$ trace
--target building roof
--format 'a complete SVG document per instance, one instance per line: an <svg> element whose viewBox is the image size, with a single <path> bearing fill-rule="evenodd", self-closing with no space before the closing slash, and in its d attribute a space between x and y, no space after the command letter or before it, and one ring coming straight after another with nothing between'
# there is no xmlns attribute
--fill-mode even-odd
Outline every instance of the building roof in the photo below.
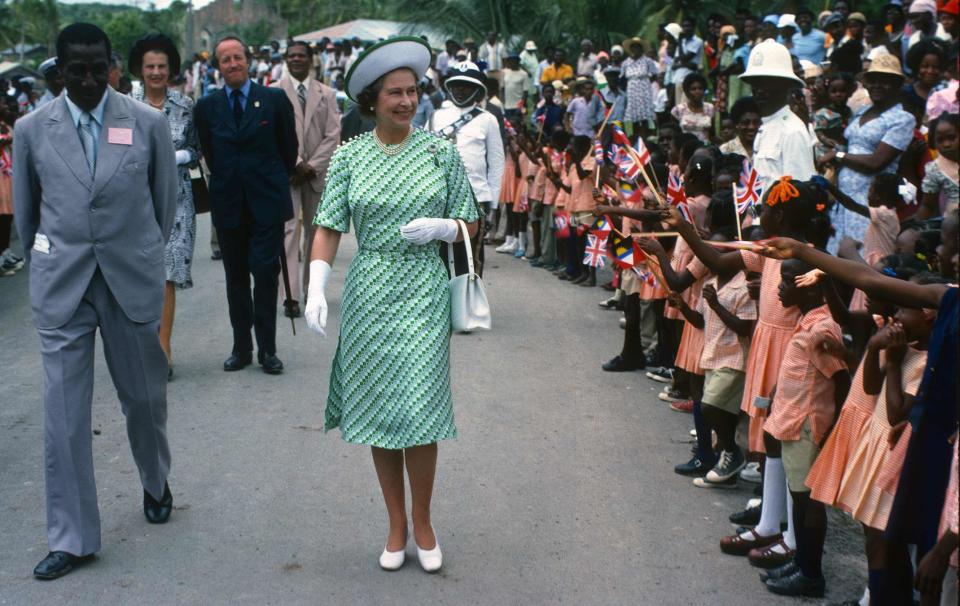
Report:
<svg viewBox="0 0 960 606"><path fill-rule="evenodd" d="M43 76L37 71L17 62L2 61L4 62L0 62L0 77L6 78L10 78L15 75L28 76L41 80L43 79Z"/></svg>
<svg viewBox="0 0 960 606"><path fill-rule="evenodd" d="M325 37L334 41L349 39L356 37L366 42L374 42L394 36L405 35L426 36L430 45L435 48L443 48L446 36L427 27L416 24L384 20L361 19L342 23L314 31L294 36L295 39L310 42L317 42Z"/></svg>

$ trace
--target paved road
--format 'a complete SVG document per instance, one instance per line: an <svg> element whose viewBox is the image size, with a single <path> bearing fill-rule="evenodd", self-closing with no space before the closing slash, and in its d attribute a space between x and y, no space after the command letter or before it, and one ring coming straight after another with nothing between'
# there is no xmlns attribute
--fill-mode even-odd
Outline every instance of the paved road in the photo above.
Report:
<svg viewBox="0 0 960 606"><path fill-rule="evenodd" d="M36 336L30 321L25 272L0 281L0 538L0 604L91 603L264 604L657 604L773 605L797 602L769 597L745 561L719 554L716 540L731 529L725 517L745 502L749 491L705 492L672 473L672 465L688 456L690 417L672 412L655 398L657 386L638 374L604 375L598 365L617 351L621 337L614 313L597 308L601 290L572 287L518 261L495 254L486 276L495 316L495 331L453 338L454 400L460 439L441 444L434 523L446 558L442 574L429 577L412 561L397 573L380 572L376 562L385 537L385 517L368 451L320 431L329 368L335 343L310 334L300 319L296 338L285 323L279 323L279 353L288 371L276 378L252 368L226 375L219 367L230 348L222 269L207 254L208 219L201 219L194 289L181 294L175 333L176 378L169 388L169 433L174 458L171 483L177 508L167 526L148 526L141 513L141 490L127 444L118 402L102 359L97 361L94 401L94 450L103 527L103 549L95 562L61 580L43 584L31 578L32 567L46 552L43 505L41 376ZM826 562L834 601L860 593L864 575L858 535L854 525L833 523ZM335 312L353 239L347 240L329 288Z"/></svg>

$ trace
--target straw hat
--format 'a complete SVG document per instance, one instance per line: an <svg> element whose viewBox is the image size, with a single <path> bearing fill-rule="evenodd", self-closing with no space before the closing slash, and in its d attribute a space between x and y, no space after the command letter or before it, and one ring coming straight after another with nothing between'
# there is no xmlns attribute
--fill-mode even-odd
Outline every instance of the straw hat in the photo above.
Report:
<svg viewBox="0 0 960 606"><path fill-rule="evenodd" d="M806 84L794 74L790 51L784 46L772 40L767 40L753 47L749 56L747 70L739 77L748 84L752 78L763 77L780 78L801 85Z"/></svg>
<svg viewBox="0 0 960 606"><path fill-rule="evenodd" d="M871 74L879 74L892 75L904 80L904 76L899 59L893 55L888 53L886 54L881 54L872 59L870 67L859 75L864 76Z"/></svg>
<svg viewBox="0 0 960 606"><path fill-rule="evenodd" d="M400 36L381 41L371 46L360 55L350 68L345 79L346 92L351 100L356 101L359 94L383 75L401 68L409 68L415 73L417 82L422 79L430 66L432 52L427 42L421 38L413 36Z"/></svg>
<svg viewBox="0 0 960 606"><path fill-rule="evenodd" d="M632 47L636 45L640 46L642 51L645 51L646 47L645 42L641 38L637 37L630 37L632 38L625 39L622 46L628 53Z"/></svg>

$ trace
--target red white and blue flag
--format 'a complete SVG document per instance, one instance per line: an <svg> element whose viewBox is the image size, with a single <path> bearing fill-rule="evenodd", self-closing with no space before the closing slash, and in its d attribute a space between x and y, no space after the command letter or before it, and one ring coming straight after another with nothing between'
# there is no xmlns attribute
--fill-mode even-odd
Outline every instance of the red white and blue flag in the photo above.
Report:
<svg viewBox="0 0 960 606"><path fill-rule="evenodd" d="M594 157L598 166L604 164L604 153L603 148L599 140L595 140L593 144L593 151Z"/></svg>
<svg viewBox="0 0 960 606"><path fill-rule="evenodd" d="M570 216L566 211L561 211L554 214L554 225L557 238L565 238L569 237L569 232Z"/></svg>
<svg viewBox="0 0 960 606"><path fill-rule="evenodd" d="M671 173L668 178L667 194L670 204L676 207L687 222L693 222L686 204L687 197L684 186L682 176L675 173Z"/></svg>
<svg viewBox="0 0 960 606"><path fill-rule="evenodd" d="M635 148L641 164L645 166L649 164L651 159L650 153L644 142L642 137L638 137L637 144Z"/></svg>
<svg viewBox="0 0 960 606"><path fill-rule="evenodd" d="M587 243L583 260L583 264L588 266L600 268L604 268L604 258L606 254L606 240L590 233L587 237Z"/></svg>
<svg viewBox="0 0 960 606"><path fill-rule="evenodd" d="M639 169L629 154L620 146L614 144L611 159L616 167L616 173L615 178L619 180L634 183L639 175Z"/></svg>
<svg viewBox="0 0 960 606"><path fill-rule="evenodd" d="M739 186L734 185L734 191L737 213L742 215L750 208L758 204L762 196L763 188L755 169L748 160L744 160L742 170L739 181Z"/></svg>
<svg viewBox="0 0 960 606"><path fill-rule="evenodd" d="M614 142L619 145L626 146L630 145L629 139L619 124L613 123L611 126L612 137Z"/></svg>

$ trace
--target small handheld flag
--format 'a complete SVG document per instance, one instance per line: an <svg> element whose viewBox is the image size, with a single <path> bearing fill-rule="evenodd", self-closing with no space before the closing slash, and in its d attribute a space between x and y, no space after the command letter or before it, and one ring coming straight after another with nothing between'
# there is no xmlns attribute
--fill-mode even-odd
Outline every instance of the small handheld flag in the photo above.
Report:
<svg viewBox="0 0 960 606"><path fill-rule="evenodd" d="M587 243L583 260L583 264L588 266L600 268L604 268L604 257L606 253L606 240L591 234L587 236Z"/></svg>
<svg viewBox="0 0 960 606"><path fill-rule="evenodd" d="M556 237L561 239L569 237L569 227L570 217L568 212L561 211L554 214L554 226L556 234Z"/></svg>
<svg viewBox="0 0 960 606"><path fill-rule="evenodd" d="M606 238L612 230L612 224L608 217L603 215L596 219L596 221L589 227L589 232L601 238Z"/></svg>
<svg viewBox="0 0 960 606"><path fill-rule="evenodd" d="M593 149L594 157L596 161L598 166L604 164L604 153L603 148L599 140L595 140L593 144Z"/></svg>
<svg viewBox="0 0 960 606"><path fill-rule="evenodd" d="M628 146L630 145L629 139L623 130L621 126L617 123L613 123L611 127L612 129L612 133L613 141L619 145Z"/></svg>

